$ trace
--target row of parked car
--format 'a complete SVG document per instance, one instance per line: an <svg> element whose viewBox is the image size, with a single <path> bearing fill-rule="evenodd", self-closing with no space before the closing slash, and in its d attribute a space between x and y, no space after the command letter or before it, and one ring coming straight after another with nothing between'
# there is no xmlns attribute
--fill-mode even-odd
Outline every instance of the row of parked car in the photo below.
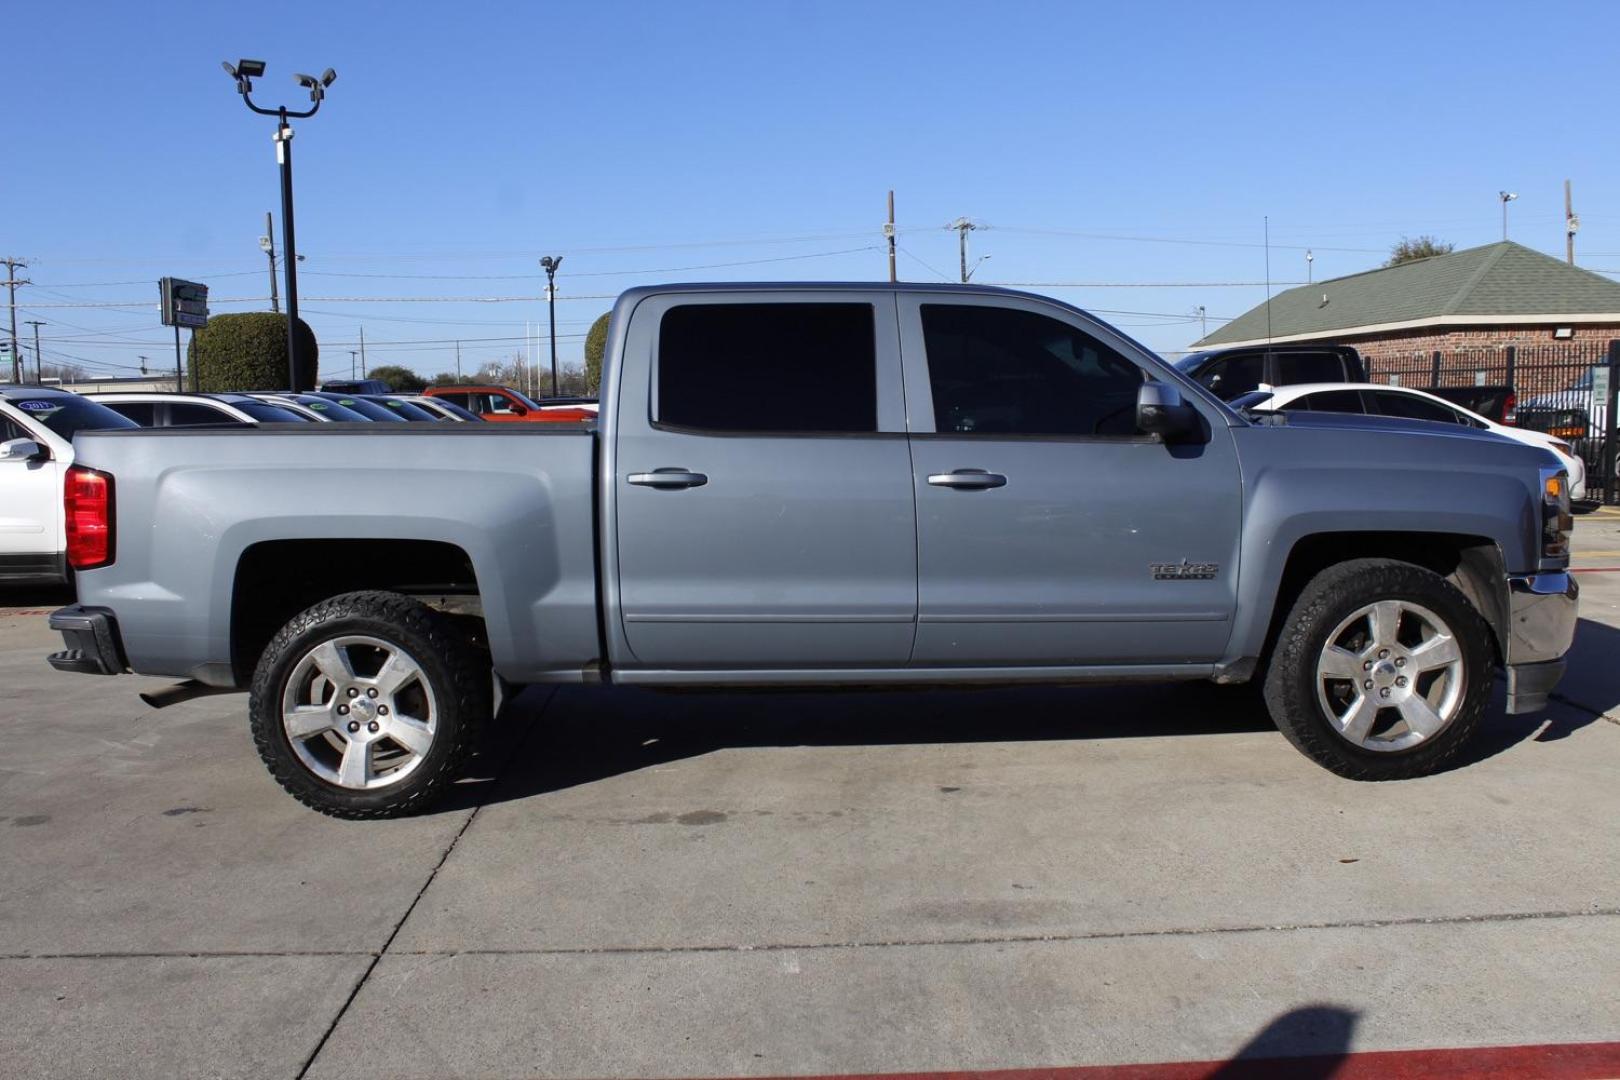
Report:
<svg viewBox="0 0 1620 1080"><path fill-rule="evenodd" d="M1524 443L1551 450L1569 472L1572 499L1586 498L1586 464L1582 455L1560 433L1534 430L1515 424L1515 401L1510 387L1463 387L1434 390L1371 383L1357 350L1349 346L1279 346L1196 352L1175 362L1177 367L1238 409L1253 413L1331 412L1387 416L1454 424L1490 431Z"/></svg>
<svg viewBox="0 0 1620 1080"><path fill-rule="evenodd" d="M80 394L44 387L0 384L0 583L44 583L65 581L67 536L74 524L64 514L62 491L66 471L74 461L73 437L78 431L120 428L323 423L392 423L577 422L595 419L597 404L591 399L551 399L538 403L505 386L431 387L421 394L391 394L383 383L330 384L311 392L196 393L129 391Z"/></svg>

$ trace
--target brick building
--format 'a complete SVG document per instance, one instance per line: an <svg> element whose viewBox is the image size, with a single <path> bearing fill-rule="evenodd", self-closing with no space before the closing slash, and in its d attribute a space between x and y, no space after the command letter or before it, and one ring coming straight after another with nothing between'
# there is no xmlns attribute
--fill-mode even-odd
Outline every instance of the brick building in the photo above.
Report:
<svg viewBox="0 0 1620 1080"><path fill-rule="evenodd" d="M1201 349L1272 343L1337 342L1356 346L1376 381L1389 381L1391 373L1407 385L1501 382L1524 385L1531 368L1546 369L1553 383L1564 377L1562 371L1598 361L1620 334L1620 283L1512 242L1506 241L1293 288L1272 297L1269 316L1263 303L1195 343Z"/></svg>

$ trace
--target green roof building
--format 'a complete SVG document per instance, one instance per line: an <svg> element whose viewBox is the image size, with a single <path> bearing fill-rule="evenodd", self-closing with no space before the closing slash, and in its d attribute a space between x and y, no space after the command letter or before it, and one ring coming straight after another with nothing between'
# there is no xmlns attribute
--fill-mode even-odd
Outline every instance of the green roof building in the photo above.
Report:
<svg viewBox="0 0 1620 1080"><path fill-rule="evenodd" d="M1620 336L1620 283L1510 241L1505 241L1288 289L1251 310L1195 343L1198 349L1285 343L1338 342L1357 346L1374 372L1392 370L1430 357L1503 352L1509 347L1539 346L1536 353L1589 356Z"/></svg>

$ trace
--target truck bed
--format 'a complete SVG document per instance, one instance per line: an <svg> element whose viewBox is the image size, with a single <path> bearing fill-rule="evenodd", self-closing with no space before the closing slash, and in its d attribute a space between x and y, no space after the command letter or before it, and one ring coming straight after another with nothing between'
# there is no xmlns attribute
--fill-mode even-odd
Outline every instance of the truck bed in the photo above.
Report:
<svg viewBox="0 0 1620 1080"><path fill-rule="evenodd" d="M114 566L79 574L79 602L118 610L127 665L141 672L197 679L214 686L244 685L246 675L232 657L233 595L244 558L257 550L258 563L293 591L323 542L371 543L400 537L461 552L479 581L491 655L498 673L518 683L584 669L599 656L593 508L595 435L587 425L397 425L335 423L222 429L166 428L83 433L76 443L77 463L114 475L117 526Z"/></svg>

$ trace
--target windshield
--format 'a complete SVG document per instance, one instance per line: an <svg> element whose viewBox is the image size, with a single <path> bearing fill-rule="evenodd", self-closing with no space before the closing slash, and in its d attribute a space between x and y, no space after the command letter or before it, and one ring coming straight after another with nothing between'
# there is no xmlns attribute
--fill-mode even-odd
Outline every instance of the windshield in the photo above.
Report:
<svg viewBox="0 0 1620 1080"><path fill-rule="evenodd" d="M330 422L369 422L370 418L354 410L343 406L325 398L306 394L294 396L292 400L316 412Z"/></svg>
<svg viewBox="0 0 1620 1080"><path fill-rule="evenodd" d="M384 406L362 398L342 396L335 396L326 400L341 406L347 410L358 414L361 419L395 422L406 422L406 418Z"/></svg>
<svg viewBox="0 0 1620 1080"><path fill-rule="evenodd" d="M139 425L99 403L72 394L31 396L7 396L6 400L24 414L48 428L55 434L69 441L79 430L91 430L140 427Z"/></svg>
<svg viewBox="0 0 1620 1080"><path fill-rule="evenodd" d="M440 422L441 417L422 407L412 403L393 398L379 397L369 397L362 400L380 405L393 411L402 418L412 421Z"/></svg>
<svg viewBox="0 0 1620 1080"><path fill-rule="evenodd" d="M230 403L257 422L307 422L306 418L280 405L254 400L249 401L234 401Z"/></svg>

